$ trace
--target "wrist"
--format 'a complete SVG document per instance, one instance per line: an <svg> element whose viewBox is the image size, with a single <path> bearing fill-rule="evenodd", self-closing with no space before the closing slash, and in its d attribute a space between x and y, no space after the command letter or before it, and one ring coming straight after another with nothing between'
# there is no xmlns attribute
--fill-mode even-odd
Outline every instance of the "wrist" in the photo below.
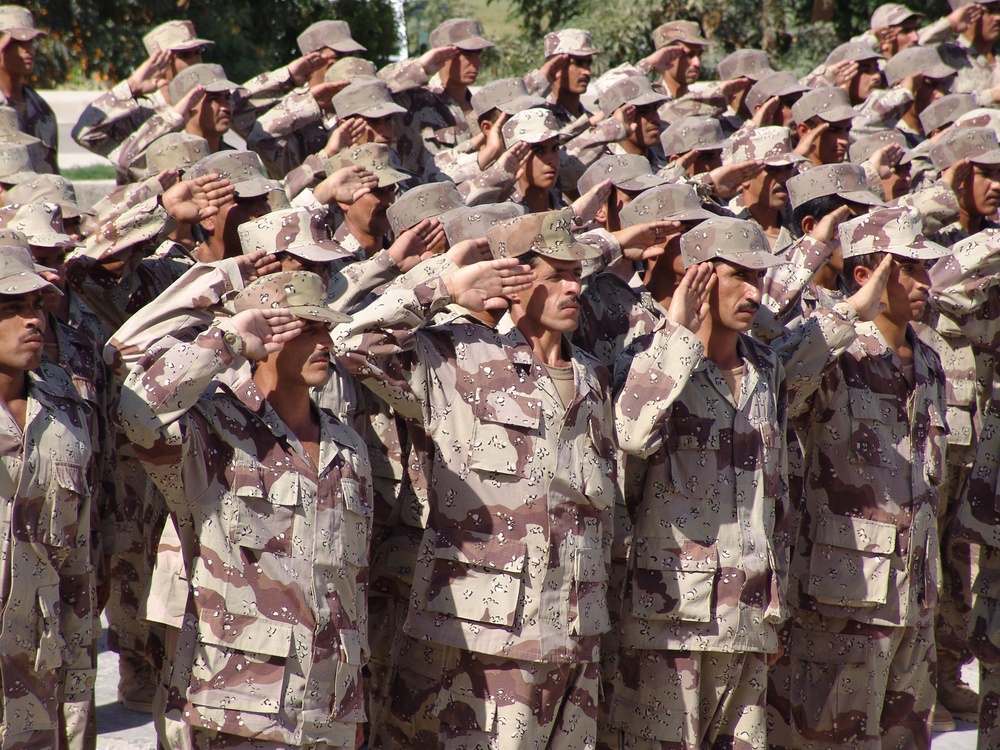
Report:
<svg viewBox="0 0 1000 750"><path fill-rule="evenodd" d="M848 300L834 304L833 311L852 324L856 323L860 320L860 316L856 308Z"/></svg>

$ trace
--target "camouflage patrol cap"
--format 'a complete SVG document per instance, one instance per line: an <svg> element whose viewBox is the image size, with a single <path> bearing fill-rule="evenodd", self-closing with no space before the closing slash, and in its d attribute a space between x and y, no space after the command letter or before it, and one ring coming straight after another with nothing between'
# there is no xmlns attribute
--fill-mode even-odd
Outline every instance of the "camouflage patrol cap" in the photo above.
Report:
<svg viewBox="0 0 1000 750"><path fill-rule="evenodd" d="M842 87L828 86L810 90L802 95L792 106L791 110L795 123L804 123L816 116L826 122L839 122L852 119L859 113L850 103L849 95Z"/></svg>
<svg viewBox="0 0 1000 750"><path fill-rule="evenodd" d="M482 29L478 21L474 19L457 18L447 20L436 27L430 34L429 40L431 48L454 46L467 51L476 51L492 47L495 45L483 37Z"/></svg>
<svg viewBox="0 0 1000 750"><path fill-rule="evenodd" d="M157 138L147 149L145 153L148 175L155 175L166 169L174 169L185 170L200 160L210 155L210 149L207 140L199 136L182 131L177 131Z"/></svg>
<svg viewBox="0 0 1000 750"><path fill-rule="evenodd" d="M922 222L919 211L906 207L892 207L875 210L839 224L839 234L843 257L848 258L879 252L886 252L903 257L920 260L939 258L951 254L948 249L930 241L922 233Z"/></svg>
<svg viewBox="0 0 1000 750"><path fill-rule="evenodd" d="M263 216L241 224L237 230L244 255L263 249L268 253L286 252L303 259L314 262L328 262L341 259L349 256L337 242L330 238L324 210L314 210L298 208L291 208L271 212Z"/></svg>
<svg viewBox="0 0 1000 750"><path fill-rule="evenodd" d="M410 60L402 60L385 66L377 71L376 76L379 80L386 82L393 94L401 93L425 86L429 82L429 77L420 64Z"/></svg>
<svg viewBox="0 0 1000 750"><path fill-rule="evenodd" d="M11 144L29 145L33 145L41 143L40 139L23 132L19 120L17 112L13 107L7 106L0 106L0 142Z"/></svg>
<svg viewBox="0 0 1000 750"><path fill-rule="evenodd" d="M872 156L874 152L890 144L894 144L904 148L904 153L898 164L908 164L914 159L913 152L908 149L906 140L902 133L894 129L880 131L861 137L849 147L849 161L855 164L861 164Z"/></svg>
<svg viewBox="0 0 1000 750"><path fill-rule="evenodd" d="M343 21L324 20L313 23L298 36L297 43L304 56L325 48L331 49L339 53L350 53L367 51L365 47L361 45L352 38L349 24Z"/></svg>
<svg viewBox="0 0 1000 750"><path fill-rule="evenodd" d="M789 193L789 201L793 208L804 204L816 198L831 195L838 195L850 202L873 206L885 206L883 202L868 190L865 172L861 166L849 163L818 165L788 179L786 186Z"/></svg>
<svg viewBox="0 0 1000 750"><path fill-rule="evenodd" d="M667 179L653 173L652 167L646 157L638 154L615 154L602 157L588 167L578 182L578 191L582 195L603 181L610 179L614 187L631 192L643 191L666 183Z"/></svg>
<svg viewBox="0 0 1000 750"><path fill-rule="evenodd" d="M571 232L573 216L571 209L528 214L496 225L489 229L486 235L493 258L518 257L530 252L562 260L582 260L599 257L601 253L600 249L576 241Z"/></svg>
<svg viewBox="0 0 1000 750"><path fill-rule="evenodd" d="M485 238L489 229L499 223L521 216L525 215L526 209L522 204L514 203L508 202L470 206L450 212L448 216L442 217L441 222L450 247L462 241Z"/></svg>
<svg viewBox="0 0 1000 750"><path fill-rule="evenodd" d="M911 10L904 5L893 3L887 3L876 8L871 17L870 22L870 29L874 32L886 27L900 25L912 17L922 18L926 17L922 14Z"/></svg>
<svg viewBox="0 0 1000 750"><path fill-rule="evenodd" d="M731 262L744 268L759 269L780 265L785 261L769 252L769 245L761 227L755 222L720 216L713 216L682 235L680 239L682 257L685 269L697 263L719 259Z"/></svg>
<svg viewBox="0 0 1000 750"><path fill-rule="evenodd" d="M544 58L548 59L559 54L566 54L576 57L588 57L600 54L601 50L593 46L591 35L589 31L577 29L566 29L548 33L544 38Z"/></svg>
<svg viewBox="0 0 1000 750"><path fill-rule="evenodd" d="M648 79L644 76L630 76L620 79L611 84L599 97L599 106L606 117L610 117L621 106L629 104L638 107L669 101L670 97L654 91Z"/></svg>
<svg viewBox="0 0 1000 750"><path fill-rule="evenodd" d="M407 112L407 110L395 103L387 85L383 82L376 79L361 81L349 85L333 97L332 102L338 119L345 119L352 116L374 119Z"/></svg>
<svg viewBox="0 0 1000 750"><path fill-rule="evenodd" d="M1000 144L994 131L990 128L972 127L953 127L941 136L930 151L931 162L936 170L941 171L963 159L968 159L972 164L987 165L1000 164Z"/></svg>
<svg viewBox="0 0 1000 750"><path fill-rule="evenodd" d="M453 182L433 182L414 187L400 195L388 209L387 216L394 235L398 237L401 233L426 219L441 218L456 210L467 207Z"/></svg>
<svg viewBox="0 0 1000 750"><path fill-rule="evenodd" d="M877 52L868 44L862 41L850 41L836 47L830 52L825 61L825 66L829 67L841 62L848 61L859 62L876 59L886 59L883 55Z"/></svg>
<svg viewBox="0 0 1000 750"><path fill-rule="evenodd" d="M74 219L85 215L90 216L94 215L94 211L85 208L80 205L72 182L61 176L48 173L34 175L11 188L7 193L7 199L9 203L27 204L32 203L53 203L58 204L62 212L63 219Z"/></svg>
<svg viewBox="0 0 1000 750"><path fill-rule="evenodd" d="M686 153L690 151L714 151L723 149L727 142L718 119L706 117L682 117L675 121L661 133L660 140L663 151L666 156Z"/></svg>
<svg viewBox="0 0 1000 750"><path fill-rule="evenodd" d="M272 191L281 190L281 185L267 177L259 156L254 152L243 150L228 150L215 153L201 159L192 166L187 176L191 178L201 177L214 173L230 181L234 188L234 195L238 200L262 196Z"/></svg>
<svg viewBox="0 0 1000 750"><path fill-rule="evenodd" d="M8 34L17 41L28 41L43 35L48 36L47 32L35 28L33 16L29 9L17 5L2 5L0 9L0 33Z"/></svg>
<svg viewBox="0 0 1000 750"><path fill-rule="evenodd" d="M174 20L166 22L155 27L143 36L143 43L149 56L161 50L182 51L192 50L215 44L212 40L197 38L193 22L185 20Z"/></svg>
<svg viewBox="0 0 1000 750"><path fill-rule="evenodd" d="M493 109L498 109L508 115L512 115L527 109L546 106L545 100L540 97L529 94L522 77L500 79L484 85L472 95L471 100L473 111L477 119Z"/></svg>
<svg viewBox="0 0 1000 750"><path fill-rule="evenodd" d="M770 166L783 166L805 161L805 158L794 152L791 143L791 133L788 128L781 126L766 126L757 128L740 130L730 138L723 159L724 165L759 160Z"/></svg>
<svg viewBox="0 0 1000 750"><path fill-rule="evenodd" d="M15 185L37 176L32 165L32 161L28 146L13 144L0 144L0 183L7 185Z"/></svg>
<svg viewBox="0 0 1000 750"><path fill-rule="evenodd" d="M684 20L680 20L664 24L653 30L651 34L655 49L660 49L671 44L682 43L705 46L712 45L711 41L701 36L701 30L697 22Z"/></svg>
<svg viewBox="0 0 1000 750"><path fill-rule="evenodd" d="M345 80L353 80L359 78L375 78L377 74L376 66L370 61L358 57L348 56L337 60L327 68L324 78L324 82L335 82Z"/></svg>
<svg viewBox="0 0 1000 750"><path fill-rule="evenodd" d="M501 128L505 143L508 148L520 142L532 144L542 143L554 138L564 141L570 137L562 132L554 114L551 110L546 108L537 107L521 111L509 118Z"/></svg>
<svg viewBox="0 0 1000 750"><path fill-rule="evenodd" d="M958 117L953 124L954 127L986 127L994 131L1000 140L1000 111L993 108L976 108Z"/></svg>
<svg viewBox="0 0 1000 750"><path fill-rule="evenodd" d="M888 86L893 86L907 77L920 74L926 78L937 79L947 78L958 71L943 60L936 46L914 46L903 50L892 56L885 65L884 72Z"/></svg>
<svg viewBox="0 0 1000 750"><path fill-rule="evenodd" d="M761 50L751 49L741 49L733 52L721 60L717 65L717 72L721 81L733 80L739 78L747 78L754 81L758 81L764 76L774 72L767 54Z"/></svg>
<svg viewBox="0 0 1000 750"><path fill-rule="evenodd" d="M372 172L378 179L378 188L399 184L412 178L407 174L392 167L390 160L390 149L386 144L374 143L367 143L350 147L342 150L328 160L327 174L331 174L339 168L354 166L361 166Z"/></svg>
<svg viewBox="0 0 1000 750"><path fill-rule="evenodd" d="M810 88L801 84L792 73L785 71L778 71L773 73L765 75L752 86L745 96L746 107L752 112L771 98L802 94L811 90Z"/></svg>
<svg viewBox="0 0 1000 750"><path fill-rule="evenodd" d="M167 90L171 102L177 103L188 93L197 86L204 86L206 93L234 92L239 89L238 85L228 80L224 70L220 65L203 63L190 66L179 72L170 83Z"/></svg>
<svg viewBox="0 0 1000 750"><path fill-rule="evenodd" d="M9 229L0 229L0 295L20 295L42 290L53 291L61 296L62 292L55 286L43 278L38 271L45 268L34 265L28 241L24 234L18 231Z"/></svg>
<svg viewBox="0 0 1000 750"><path fill-rule="evenodd" d="M716 215L703 208L693 187L687 184L665 184L643 192L622 209L620 216L622 226L626 228L653 221L672 221L691 222L707 220Z"/></svg>
<svg viewBox="0 0 1000 750"><path fill-rule="evenodd" d="M17 230L26 236L30 245L48 248L69 248L82 246L82 243L65 233L61 208L55 203L30 203L26 204L14 204L0 208L0 228Z"/></svg>
<svg viewBox="0 0 1000 750"><path fill-rule="evenodd" d="M326 302L327 292L321 277L315 273L303 271L282 271L261 277L246 286L237 296L234 301L234 309L236 313L248 310L284 309L300 318L336 324L350 321L351 317L329 307Z"/></svg>
<svg viewBox="0 0 1000 750"><path fill-rule="evenodd" d="M962 115L976 108L977 104L975 95L970 93L956 93L943 96L930 104L919 115L921 126L925 134L929 134L938 129L952 124Z"/></svg>

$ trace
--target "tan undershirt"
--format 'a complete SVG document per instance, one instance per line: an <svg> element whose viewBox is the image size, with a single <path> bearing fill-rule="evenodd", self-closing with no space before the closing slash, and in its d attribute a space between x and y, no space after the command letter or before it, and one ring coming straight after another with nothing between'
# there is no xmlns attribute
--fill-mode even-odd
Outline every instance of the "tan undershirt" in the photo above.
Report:
<svg viewBox="0 0 1000 750"><path fill-rule="evenodd" d="M915 364L911 361L910 363L901 365L901 370L905 379L911 387L914 385L915 373Z"/></svg>
<svg viewBox="0 0 1000 750"><path fill-rule="evenodd" d="M575 391L572 365L561 367L557 367L544 365L549 375L553 380L563 408L572 401Z"/></svg>
<svg viewBox="0 0 1000 750"><path fill-rule="evenodd" d="M745 366L743 365L731 370L720 369L722 376L726 382L735 398L738 398L744 376Z"/></svg>

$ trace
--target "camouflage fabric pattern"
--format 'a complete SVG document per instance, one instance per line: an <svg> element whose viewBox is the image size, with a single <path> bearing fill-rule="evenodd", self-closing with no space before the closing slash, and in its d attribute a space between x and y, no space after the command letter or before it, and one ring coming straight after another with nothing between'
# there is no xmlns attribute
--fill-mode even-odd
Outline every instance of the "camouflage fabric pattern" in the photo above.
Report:
<svg viewBox="0 0 1000 750"><path fill-rule="evenodd" d="M155 349L142 359L127 380L119 413L123 427L177 519L184 561L190 580L188 607L170 680L167 709L168 741L182 741L192 727L279 743L324 742L336 747L352 744L357 723L365 720L361 668L368 650L366 596L371 500L369 463L360 437L326 412L320 412L320 459L318 469L308 464L295 439L253 383L244 360L234 361L224 342L222 329L213 326L193 341ZM227 578L219 578L203 556L207 548L225 559ZM231 386L201 398L207 387L221 377ZM207 491L196 497L182 490L197 483ZM334 530L327 537L313 534L315 528ZM307 594L315 584L320 594Z"/></svg>
<svg viewBox="0 0 1000 750"><path fill-rule="evenodd" d="M591 35L589 31L578 29L563 29L546 34L543 41L544 47L544 55L546 59L559 54L566 54L578 57L588 57L602 53L601 51L593 46Z"/></svg>
<svg viewBox="0 0 1000 750"><path fill-rule="evenodd" d="M654 91L647 78L643 76L630 76L618 80L601 93L598 101L600 109L609 118L616 110L627 104L631 104L637 107L669 101L670 96Z"/></svg>
<svg viewBox="0 0 1000 750"><path fill-rule="evenodd" d="M204 138L184 132L167 134L156 140L148 148L145 154L147 171L150 176L158 175L162 170L175 169L185 170L210 154L208 143Z"/></svg>
<svg viewBox="0 0 1000 750"><path fill-rule="evenodd" d="M480 23L474 19L465 19L459 18L447 20L437 26L430 34L430 47L456 46L463 50L478 50L495 46L483 37L483 33Z"/></svg>
<svg viewBox="0 0 1000 750"><path fill-rule="evenodd" d="M944 96L928 105L919 115L921 126L925 134L929 134L938 129L952 124L961 116L975 108L977 104L975 97L970 94L950 94Z"/></svg>
<svg viewBox="0 0 1000 750"><path fill-rule="evenodd" d="M757 160L762 161L767 165L776 166L801 163L807 160L794 152L792 148L789 129L781 126L767 126L738 132L728 142L728 148L723 153L723 163L738 163Z"/></svg>
<svg viewBox="0 0 1000 750"><path fill-rule="evenodd" d="M991 165L1000 163L1000 143L995 132L990 127L961 127L950 129L939 138L929 153L935 169L941 172L962 159L967 159L975 164Z"/></svg>
<svg viewBox="0 0 1000 750"><path fill-rule="evenodd" d="M393 234L397 237L405 230L415 226L425 219L439 218L446 213L466 207L457 189L452 183L433 183L417 186L403 193L386 212Z"/></svg>
<svg viewBox="0 0 1000 750"><path fill-rule="evenodd" d="M512 115L525 109L544 106L545 100L528 92L523 78L504 78L489 83L481 87L471 98L471 102L474 114L478 118L495 108Z"/></svg>
<svg viewBox="0 0 1000 750"><path fill-rule="evenodd" d="M25 85L23 89L24 107L17 107L0 91L0 107L12 107L17 113L19 131L39 140L38 144L40 159L36 165L38 171L59 174L57 155L58 149L58 130L55 114L46 101L30 86Z"/></svg>
<svg viewBox="0 0 1000 750"><path fill-rule="evenodd" d="M410 179L410 175L393 168L390 158L390 148L384 144L368 143L343 150L329 160L333 163L327 169L328 174L342 167L355 166L361 166L372 172L378 179L378 187L383 187L400 183Z"/></svg>
<svg viewBox="0 0 1000 750"><path fill-rule="evenodd" d="M532 252L563 260L581 260L598 257L602 254L598 248L579 241L571 233L572 213L568 208L563 210L529 214L501 223L491 228L486 235L493 258L516 257Z"/></svg>
<svg viewBox="0 0 1000 750"><path fill-rule="evenodd" d="M800 84L793 74L787 71L780 71L766 75L753 85L747 93L744 102L751 113L772 97L780 97L809 91L809 87Z"/></svg>
<svg viewBox="0 0 1000 750"><path fill-rule="evenodd" d="M901 51L892 57L886 64L884 70L886 81L889 86L894 86L908 76L918 74L922 75L927 78L945 78L955 73L956 69L947 64L942 58L937 47L914 46Z"/></svg>
<svg viewBox="0 0 1000 750"><path fill-rule="evenodd" d="M237 229L244 255L263 249L267 254L286 252L301 258L318 262L327 262L344 258L347 253L330 237L324 211L292 208L273 212L242 224Z"/></svg>
<svg viewBox="0 0 1000 750"><path fill-rule="evenodd" d="M367 49L352 38L349 24L343 21L323 20L312 24L299 35L297 39L298 46L303 55L326 48L331 49L339 53L348 53L363 52Z"/></svg>
<svg viewBox="0 0 1000 750"><path fill-rule="evenodd" d="M350 85L333 97L333 104L336 114L339 119L355 116L376 119L395 114L401 114L408 111L394 103L387 85L383 82L376 79L371 81L359 81Z"/></svg>
<svg viewBox="0 0 1000 750"><path fill-rule="evenodd" d="M578 182L579 193L583 194L605 180L611 180L613 186L625 190L639 192L662 185L666 182L665 178L655 175L647 158L637 154L612 154L599 159L590 166Z"/></svg>
<svg viewBox="0 0 1000 750"><path fill-rule="evenodd" d="M351 80L355 78L376 77L377 71L376 66L370 61L357 57L348 56L340 58L327 68L324 78L325 82L334 82L344 80Z"/></svg>
<svg viewBox="0 0 1000 750"><path fill-rule="evenodd" d="M446 218L442 223L448 242L452 246L465 240L484 238L490 228L498 223L524 215L524 208L518 204L508 203L498 203L481 206L469 207Z"/></svg>
<svg viewBox="0 0 1000 750"><path fill-rule="evenodd" d="M701 35L701 30L697 22L682 20L664 24L653 30L651 35L655 50L679 42L697 45L710 45L710 41Z"/></svg>
<svg viewBox="0 0 1000 750"><path fill-rule="evenodd" d="M29 179L35 175L31 155L27 146L11 144L0 147L0 183L12 185L17 184Z"/></svg>
<svg viewBox="0 0 1000 750"><path fill-rule="evenodd" d="M10 189L7 193L8 204L54 203L59 206L64 219L76 218L93 213L89 210L84 208L79 203L73 183L60 175L46 174L34 175Z"/></svg>
<svg viewBox="0 0 1000 750"><path fill-rule="evenodd" d="M184 51L214 45L210 40L198 38L193 23L186 20L176 20L162 23L143 36L142 40L148 54L152 55L161 50Z"/></svg>
<svg viewBox="0 0 1000 750"><path fill-rule="evenodd" d="M720 216L716 216L703 222L696 227L684 233L680 240L682 257L686 268L696 263L704 262L717 258L729 261L745 268L753 268L762 269L781 264L782 260L770 253L768 243L760 226L755 222Z"/></svg>
<svg viewBox="0 0 1000 750"><path fill-rule="evenodd" d="M741 78L747 78L756 82L766 75L774 72L767 54L763 51L752 49L742 49L734 51L718 62L717 69L719 80L726 81Z"/></svg>
<svg viewBox="0 0 1000 750"><path fill-rule="evenodd" d="M21 205L11 205L0 208L0 227L19 231L27 237L30 244L45 247L73 248L82 244L64 232L61 206L54 203L29 203Z"/></svg>
<svg viewBox="0 0 1000 750"><path fill-rule="evenodd" d="M851 104L847 92L839 87L825 87L805 92L792 106L792 114L796 123L804 123L815 117L827 122L838 122L851 119L859 113Z"/></svg>
<svg viewBox="0 0 1000 750"><path fill-rule="evenodd" d="M790 203L793 207L802 205L816 198L829 195L839 195L852 202L876 206L885 204L869 191L864 169L858 165L846 163L813 167L788 179L786 186L788 190Z"/></svg>
<svg viewBox="0 0 1000 750"><path fill-rule="evenodd" d="M666 156L686 153L693 150L702 151L722 150L725 144L725 139L718 120L705 117L683 117L671 123L660 135L660 143Z"/></svg>
<svg viewBox="0 0 1000 750"><path fill-rule="evenodd" d="M888 252L903 257L922 260L935 259L949 254L947 249L928 240L922 233L922 225L919 212L907 207L889 207L875 210L840 224L838 229L843 257L847 258L879 252Z"/></svg>
<svg viewBox="0 0 1000 750"><path fill-rule="evenodd" d="M643 192L621 210L620 217L623 227L630 227L653 221L696 221L714 218L714 214L702 208L696 192L689 184L667 184Z"/></svg>

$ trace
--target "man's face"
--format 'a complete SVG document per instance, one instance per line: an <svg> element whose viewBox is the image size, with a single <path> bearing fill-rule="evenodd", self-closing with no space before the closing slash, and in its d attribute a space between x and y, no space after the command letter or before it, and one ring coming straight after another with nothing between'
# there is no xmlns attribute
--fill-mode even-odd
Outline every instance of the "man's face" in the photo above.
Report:
<svg viewBox="0 0 1000 750"><path fill-rule="evenodd" d="M320 321L305 320L305 325L298 335L283 344L281 350L274 355L279 385L283 387L305 386L311 388L324 385L328 379L332 341L327 323Z"/></svg>
<svg viewBox="0 0 1000 750"><path fill-rule="evenodd" d="M64 294L66 290L65 265L65 260L69 252L69 248L46 247L31 245L30 250L34 262L39 265L49 267L52 271L38 271L40 275ZM59 309L63 298L51 290L42 290L42 296L46 312L53 312Z"/></svg>
<svg viewBox="0 0 1000 750"><path fill-rule="evenodd" d="M192 108L192 121L197 121L197 125L202 135L206 137L225 135L230 129L232 118L232 98L230 92L209 92L204 95L196 106Z"/></svg>
<svg viewBox="0 0 1000 750"><path fill-rule="evenodd" d="M890 43L890 56L904 50L917 45L919 42L919 28L920 22L918 18L912 17L895 27L891 27L895 33L894 37Z"/></svg>
<svg viewBox="0 0 1000 750"><path fill-rule="evenodd" d="M922 317L928 300L931 283L924 261L893 255L894 260L882 299L886 305L885 316L898 325L904 325Z"/></svg>
<svg viewBox="0 0 1000 750"><path fill-rule="evenodd" d="M170 57L169 69L172 71L172 77L189 67L203 62L202 55L202 48L198 48L187 50L172 50Z"/></svg>
<svg viewBox="0 0 1000 750"><path fill-rule="evenodd" d="M969 214L982 217L991 217L996 213L1000 202L1000 165L989 165L973 164L968 181L968 187L963 198L963 203Z"/></svg>
<svg viewBox="0 0 1000 750"><path fill-rule="evenodd" d="M923 76L916 76L915 81L914 109L918 115L922 112L932 103L949 93L953 77L942 78L940 79L926 78Z"/></svg>
<svg viewBox="0 0 1000 750"><path fill-rule="evenodd" d="M533 268L536 278L530 289L517 295L517 299L524 312L524 316L530 320L535 328L539 330L568 333L574 331L578 327L580 314L579 297L581 291L582 265L579 260L562 260L541 256Z"/></svg>
<svg viewBox="0 0 1000 750"><path fill-rule="evenodd" d="M24 295L0 295L0 373L12 375L40 367L44 343L45 319L41 292L32 292Z"/></svg>
<svg viewBox="0 0 1000 750"><path fill-rule="evenodd" d="M365 127L361 137L358 142L359 144L372 143L377 143L391 146L395 140L396 129L395 124L395 119L393 115L385 115L387 116L375 118L362 117Z"/></svg>
<svg viewBox="0 0 1000 750"><path fill-rule="evenodd" d="M702 65L701 57L704 49L701 45L679 42L674 43L682 49L682 54L670 63L666 69L665 74L681 85L689 85L698 80Z"/></svg>
<svg viewBox="0 0 1000 750"><path fill-rule="evenodd" d="M0 56L4 68L9 74L17 76L25 76L31 73L34 65L34 40L22 41L11 39L4 47Z"/></svg>
<svg viewBox="0 0 1000 750"><path fill-rule="evenodd" d="M574 56L570 55L567 67L561 72L563 87L568 92L579 95L585 93L591 79L592 56Z"/></svg>
<svg viewBox="0 0 1000 750"><path fill-rule="evenodd" d="M559 146L557 138L551 138L540 143L532 144L530 153L525 164L525 178L529 187L541 189L550 189L555 185L558 178L559 166Z"/></svg>
<svg viewBox="0 0 1000 750"><path fill-rule="evenodd" d="M448 71L447 79L469 86L475 84L481 67L481 50L460 50L458 54L445 65Z"/></svg>
<svg viewBox="0 0 1000 750"><path fill-rule="evenodd" d="M760 203L769 210L782 212L788 204L789 195L785 184L789 178L795 174L795 169L793 165L765 165L764 170L749 182L744 192L744 203L748 205Z"/></svg>
<svg viewBox="0 0 1000 750"><path fill-rule="evenodd" d="M859 61L857 73L850 82L848 92L852 104L861 104L876 90L882 87L882 75L877 60Z"/></svg>
<svg viewBox="0 0 1000 750"><path fill-rule="evenodd" d="M715 150L705 150L696 152L696 156L687 169L687 175L693 176L709 172L718 167L722 166L722 152L720 148Z"/></svg>
<svg viewBox="0 0 1000 750"><path fill-rule="evenodd" d="M991 3L983 5L983 13L976 25L976 33L984 42L991 43L996 42L1000 37L1000 3Z"/></svg>
<svg viewBox="0 0 1000 750"><path fill-rule="evenodd" d="M636 128L634 133L628 136L636 146L644 150L652 148L658 145L661 128L661 123L658 111L658 105L654 103L635 108L635 120Z"/></svg>
<svg viewBox="0 0 1000 750"><path fill-rule="evenodd" d="M362 230L375 237L387 235L391 229L387 216L387 210L395 201L395 185L390 185L383 187L378 187L368 193L349 206L343 208L346 216L351 222Z"/></svg>
<svg viewBox="0 0 1000 750"><path fill-rule="evenodd" d="M775 124L786 127L793 128L795 121L792 112L792 107L801 97L801 93L783 95L780 99L781 104L780 111L780 118Z"/></svg>
<svg viewBox="0 0 1000 750"><path fill-rule="evenodd" d="M330 270L329 263L305 259L288 252L279 252L276 257L281 267L281 271L303 271L317 274L323 281L324 287L328 286Z"/></svg>
<svg viewBox="0 0 1000 750"><path fill-rule="evenodd" d="M241 244L238 232L238 227L245 222L251 221L267 214L271 211L266 194L257 197L237 198L221 206L217 215L213 217L214 221L215 233L221 229L224 246L225 258L242 253Z"/></svg>
<svg viewBox="0 0 1000 750"><path fill-rule="evenodd" d="M909 193L911 184L910 163L897 165L893 170L889 178L882 180L883 190L887 201L891 201L901 197Z"/></svg>
<svg viewBox="0 0 1000 750"><path fill-rule="evenodd" d="M807 156L815 165L838 164L844 161L848 152L851 121L845 120L837 122L830 122L828 127L814 142L813 149ZM824 122L818 116L808 123L813 127L818 127ZM800 127L800 136L803 131Z"/></svg>
<svg viewBox="0 0 1000 750"><path fill-rule="evenodd" d="M747 268L725 260L715 260L714 264L717 281L710 294L710 310L714 324L733 331L744 332L750 329L760 306L761 290L765 271Z"/></svg>

